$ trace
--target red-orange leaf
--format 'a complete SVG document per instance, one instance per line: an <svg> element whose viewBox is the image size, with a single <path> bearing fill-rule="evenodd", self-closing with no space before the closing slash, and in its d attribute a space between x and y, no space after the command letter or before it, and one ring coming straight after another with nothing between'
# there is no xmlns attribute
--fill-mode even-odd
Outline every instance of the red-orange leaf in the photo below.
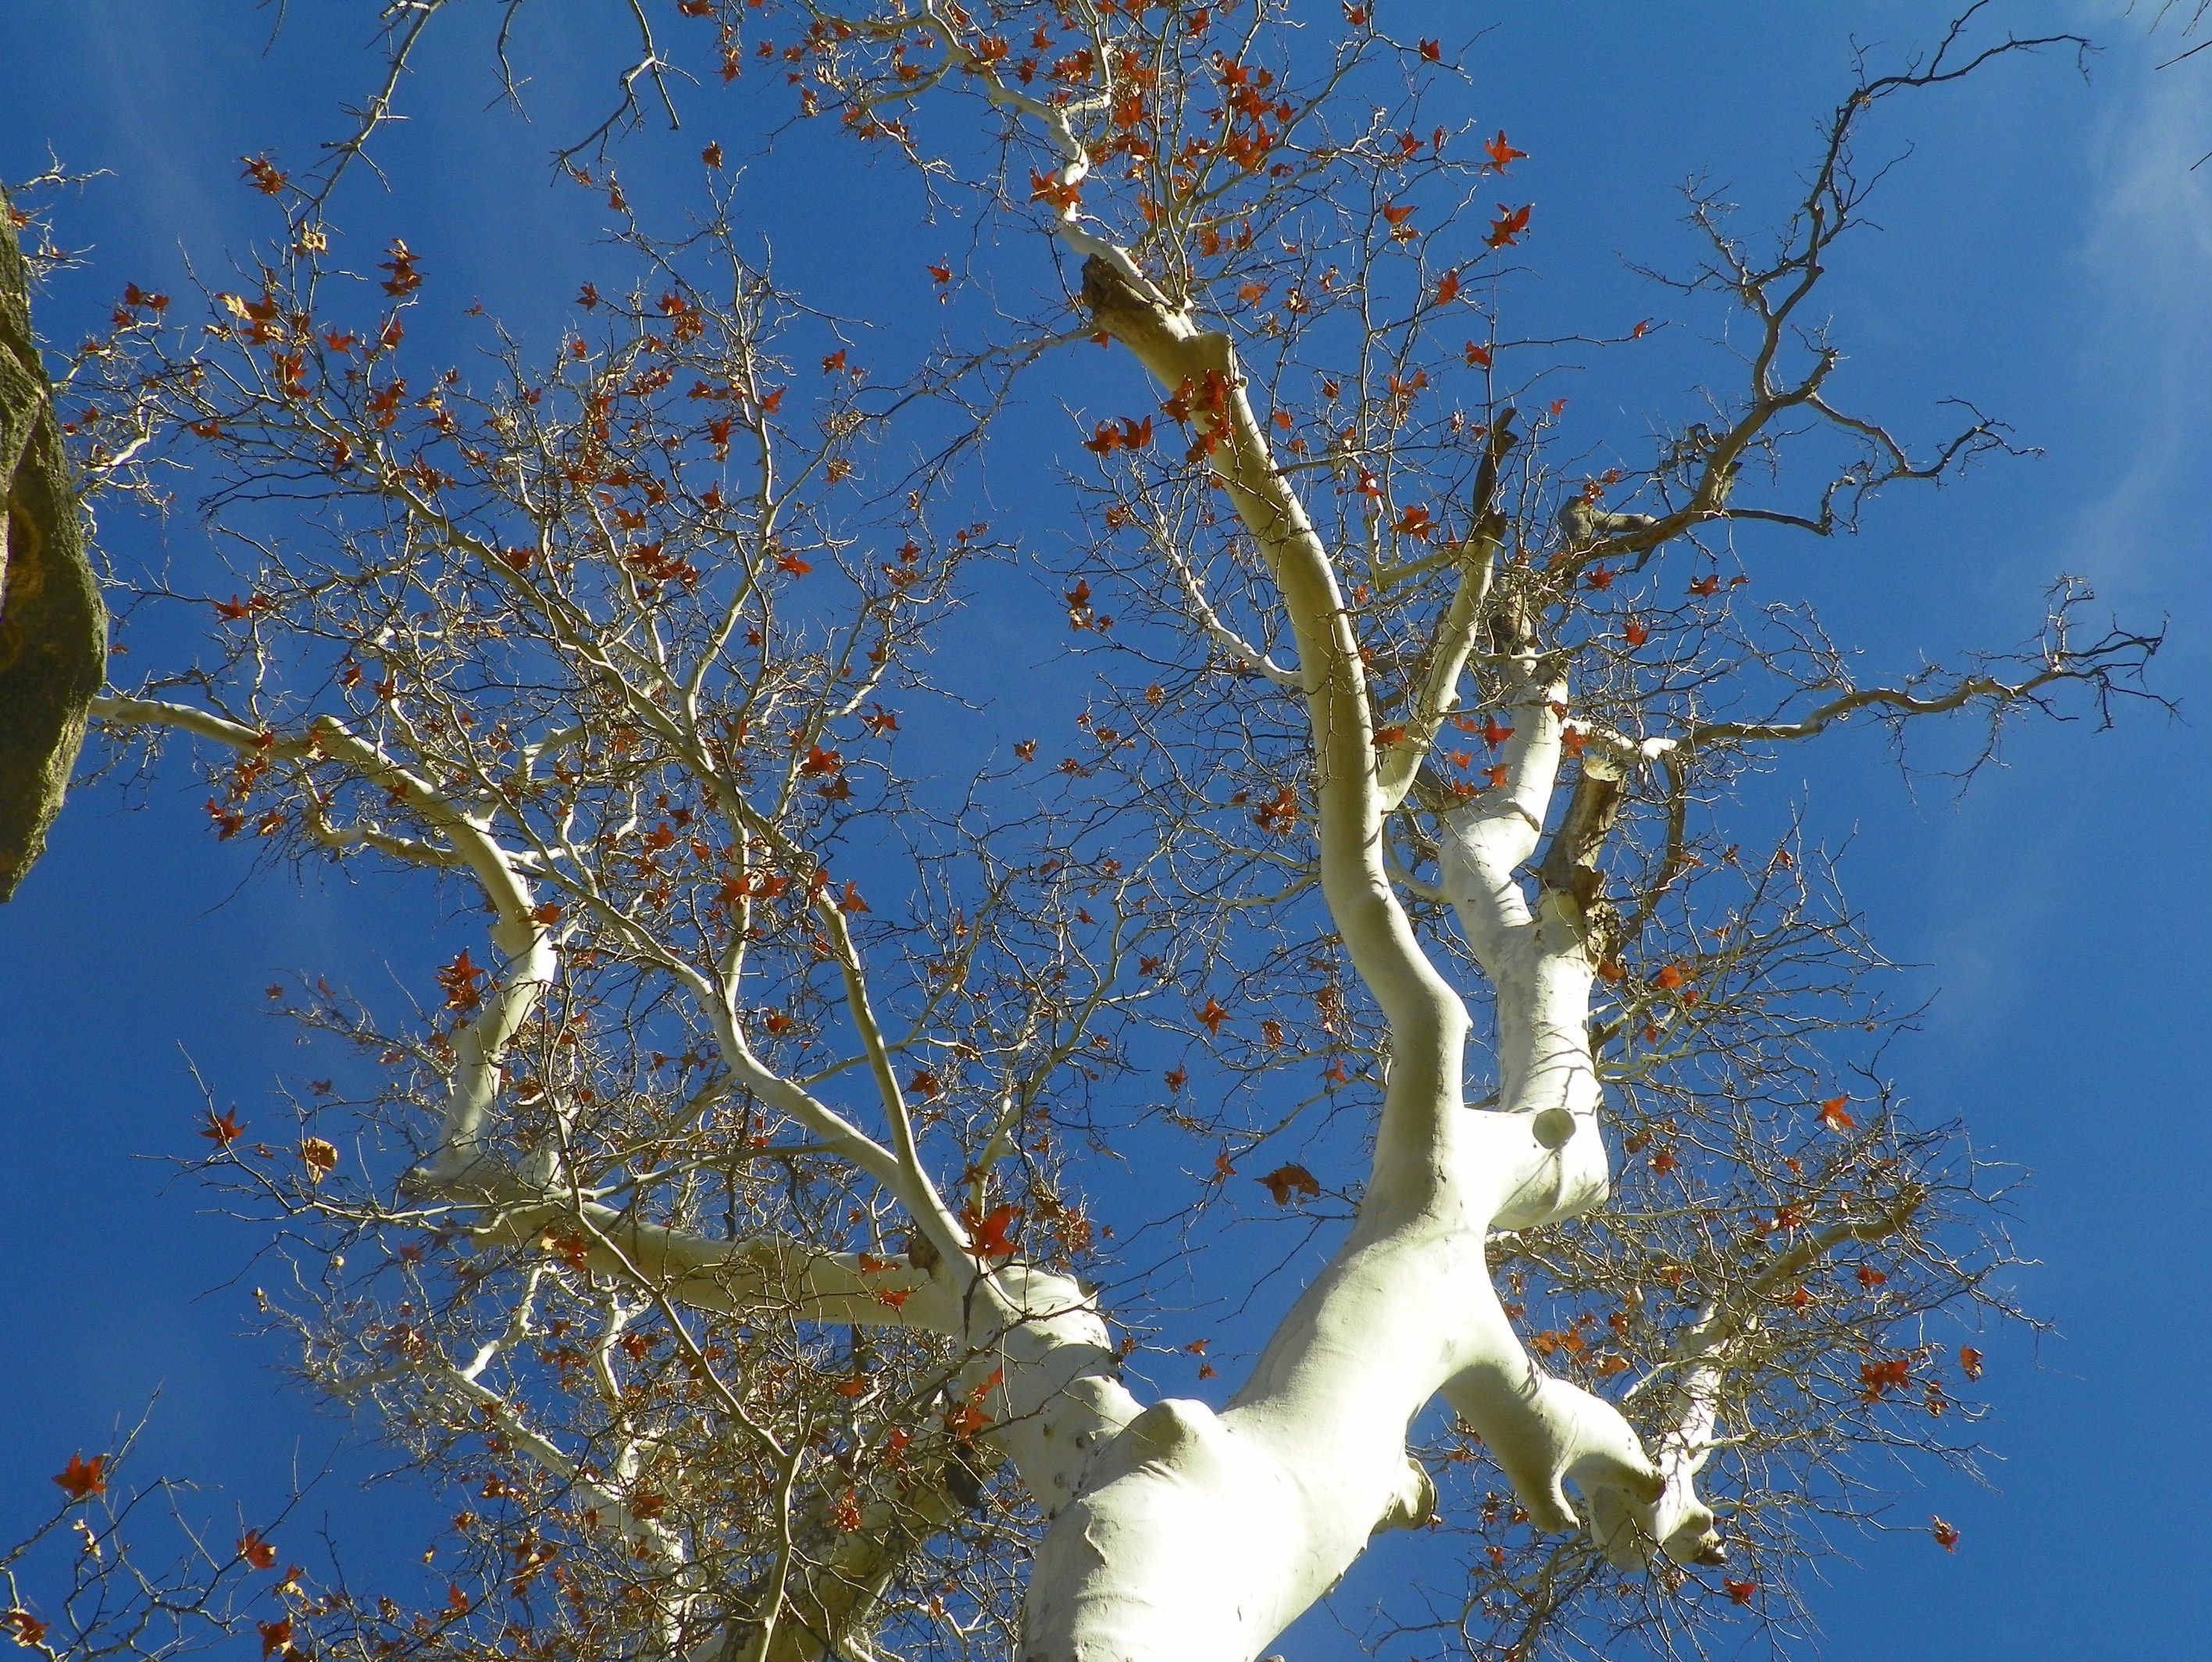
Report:
<svg viewBox="0 0 2212 1662"><path fill-rule="evenodd" d="M1044 200L1064 212L1074 209L1080 203L1080 185L1060 179L1057 173L1049 175L1033 172L1031 175L1032 193L1031 201Z"/></svg>
<svg viewBox="0 0 2212 1662"><path fill-rule="evenodd" d="M1862 1385L1862 1399L1868 1402L1876 1401L1890 1390L1905 1390L1910 1383L1911 1358L1899 1356L1862 1363L1859 1369Z"/></svg>
<svg viewBox="0 0 2212 1662"><path fill-rule="evenodd" d="M1317 1180L1304 1165L1290 1162L1255 1180L1267 1189L1273 1200L1279 1205L1288 1205L1296 1196L1316 1199L1322 1192Z"/></svg>
<svg viewBox="0 0 2212 1662"><path fill-rule="evenodd" d="M967 1250L980 1260L994 1261L1012 1258L1017 1249L1012 1235L1024 1212L1020 1206L1006 1203L993 1209L978 1219L969 1211L962 1218L970 1237Z"/></svg>
<svg viewBox="0 0 2212 1662"><path fill-rule="evenodd" d="M1505 131L1501 129L1493 139L1488 142L1484 147L1492 167L1500 173L1504 173L1513 161L1525 158L1528 153L1515 148L1509 143Z"/></svg>
<svg viewBox="0 0 2212 1662"><path fill-rule="evenodd" d="M252 158L241 157L240 161L245 164L241 176L252 182L256 189L264 194L273 196L281 194L288 182L286 175L276 167L265 155Z"/></svg>
<svg viewBox="0 0 2212 1662"><path fill-rule="evenodd" d="M1488 247L1499 248L1514 245L1527 230L1534 204L1526 204L1514 210L1500 203L1499 216L1494 220L1486 240Z"/></svg>
<svg viewBox="0 0 2212 1662"><path fill-rule="evenodd" d="M420 288L422 280L416 268L420 257L409 249L402 240L395 239L390 247L390 257L379 266L391 275L381 285L385 294L397 297L408 295Z"/></svg>
<svg viewBox="0 0 2212 1662"><path fill-rule="evenodd" d="M17 1644L25 1647L38 1647L44 1639L47 1625L20 1607L0 1612L0 1627L4 1627Z"/></svg>
<svg viewBox="0 0 2212 1662"><path fill-rule="evenodd" d="M436 979L445 993L447 1007L461 1010L475 1010L482 1002L477 983L483 978L484 971L472 962L465 948L453 961L436 972Z"/></svg>
<svg viewBox="0 0 2212 1662"><path fill-rule="evenodd" d="M52 1480L64 1489L72 1501L82 1501L106 1491L105 1455L95 1455L88 1461L81 1453L73 1453L63 1471Z"/></svg>

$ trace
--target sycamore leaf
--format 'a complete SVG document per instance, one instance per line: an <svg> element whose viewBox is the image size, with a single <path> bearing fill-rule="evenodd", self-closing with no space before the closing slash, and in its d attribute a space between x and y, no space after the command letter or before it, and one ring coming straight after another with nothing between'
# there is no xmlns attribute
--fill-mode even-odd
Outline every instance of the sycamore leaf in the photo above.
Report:
<svg viewBox="0 0 2212 1662"><path fill-rule="evenodd" d="M967 1250L981 1261L997 1261L1012 1258L1017 1249L1012 1235L1024 1213L1022 1207L1005 1203L977 1218L971 1210L964 1213L962 1221L970 1237Z"/></svg>
<svg viewBox="0 0 2212 1662"><path fill-rule="evenodd" d="M1498 215L1493 221L1486 240L1486 246L1493 249L1513 246L1528 229L1534 204L1526 204L1516 209L1510 209L1501 203Z"/></svg>
<svg viewBox="0 0 2212 1662"><path fill-rule="evenodd" d="M73 1453L63 1471L54 1476L52 1482L63 1488L72 1501L82 1501L106 1491L105 1455L96 1455L88 1460L80 1453Z"/></svg>
<svg viewBox="0 0 2212 1662"><path fill-rule="evenodd" d="M1299 1163L1287 1163L1255 1180L1267 1189L1273 1200L1279 1205L1289 1205L1294 1197L1317 1198L1322 1192L1318 1181L1310 1171Z"/></svg>
<svg viewBox="0 0 2212 1662"><path fill-rule="evenodd" d="M30 1612L19 1607L0 1613L0 1627L4 1627L18 1645L26 1647L35 1647L41 1645L48 1625L33 1617Z"/></svg>

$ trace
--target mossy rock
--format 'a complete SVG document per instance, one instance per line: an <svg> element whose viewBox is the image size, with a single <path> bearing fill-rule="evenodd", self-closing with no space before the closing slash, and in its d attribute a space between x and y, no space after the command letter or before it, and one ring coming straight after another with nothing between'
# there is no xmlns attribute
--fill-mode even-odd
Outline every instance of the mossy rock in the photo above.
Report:
<svg viewBox="0 0 2212 1662"><path fill-rule="evenodd" d="M8 899L44 846L47 830L60 809L85 730L88 705L104 682L107 619L84 543L77 494L52 409L52 392L31 331L27 270L4 193L0 193L0 487L4 487L6 513L0 524L0 901Z"/></svg>

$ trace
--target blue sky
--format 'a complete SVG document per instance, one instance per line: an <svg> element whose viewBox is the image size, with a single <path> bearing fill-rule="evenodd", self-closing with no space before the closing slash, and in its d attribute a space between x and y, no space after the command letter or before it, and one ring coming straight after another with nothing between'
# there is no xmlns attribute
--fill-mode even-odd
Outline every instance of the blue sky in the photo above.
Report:
<svg viewBox="0 0 2212 1662"><path fill-rule="evenodd" d="M1855 542L1777 551L1780 582L1817 596L1837 636L1886 664L2032 634L2042 585L2060 570L2085 574L2124 618L2172 625L2155 677L2185 713L2129 713L2119 729L2027 728L1967 797L1905 790L1869 734L1781 761L1776 779L1832 841L1855 833L1851 895L1917 993L1941 995L1893 1069L1927 1117L1966 1116L1980 1152L2033 1174L2014 1201L2021 1296L2059 1337L1990 1344L1992 1486L1938 1477L1898 1504L1895 1534L1844 1538L1814 1601L1832 1657L2051 1659L2212 1655L2185 1588L2212 1562L2212 1527L2193 1500L2212 1480L2203 1386L2212 1350L2197 1310L2212 1273L2205 1238L2208 837L2206 491L2212 467L2212 64L2153 72L2159 45L2120 5L1997 7L2021 31L2086 26L2106 48L2086 83L2058 54L1893 110L1879 142L1912 150L1829 292L1853 390L1926 434L1936 398L1970 396L2045 453L1981 471L1942 494L1891 497ZM273 1346L243 1337L255 1240L168 1176L200 1103L186 1061L251 1117L292 1051L290 1033L261 1014L266 983L298 969L380 990L438 918L420 895L317 880L247 886L238 845L214 845L190 789L158 787L128 813L102 788L73 802L46 861L0 917L0 1088L19 1195L0 1216L0 1329L14 1339L0 1399L0 1537L51 1501L46 1476L161 1394L142 1462L264 1506L347 1429L283 1389ZM1408 33L1497 26L1474 47L1468 114L1524 147L1542 221L1518 304L1528 318L1610 325L1662 309L1622 261L1686 262L1673 186L1695 172L1727 182L1753 222L1771 216L1847 73L1848 45L1923 39L1941 12L1923 3L1474 6L1402 3ZM187 0L0 0L0 59L13 66L0 125L0 176L35 173L52 145L72 167L111 170L58 219L93 263L46 298L49 337L73 339L126 279L177 288L186 256L210 274L264 225L234 159L270 146L301 159L367 68L305 21L263 54L269 11ZM485 113L488 67L465 54L424 77L386 155L425 265L527 329L555 320L593 258L540 160L580 102L549 72L535 128ZM811 234L781 248L781 274L850 311L883 306L858 253L935 257L945 241L886 180L848 178L851 159L808 150L753 168L745 183L764 218L808 211ZM1642 371L1575 387L1593 428L1631 442L1687 387ZM326 1499L332 1514L404 1534L418 1503L350 1492L357 1459ZM161 527L113 526L138 552L204 561L208 545L188 509ZM549 15L548 64L584 60L605 7ZM1018 647L1018 626L986 615L965 625L979 652ZM684 147L739 125L698 90ZM858 214L820 211L870 192L904 217L862 234ZM365 190L352 221L365 241L395 210ZM1931 1511L1961 1528L1955 1556L1929 1543ZM1073 380L1037 395L1085 401Z"/></svg>

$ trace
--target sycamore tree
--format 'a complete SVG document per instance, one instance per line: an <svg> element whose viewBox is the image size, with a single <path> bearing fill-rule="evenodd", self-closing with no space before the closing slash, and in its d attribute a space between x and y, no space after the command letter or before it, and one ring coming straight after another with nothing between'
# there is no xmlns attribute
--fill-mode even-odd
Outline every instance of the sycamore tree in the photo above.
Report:
<svg viewBox="0 0 2212 1662"><path fill-rule="evenodd" d="M1464 77L1476 60L1366 4L687 0L637 7L608 117L555 164L629 276L582 286L550 338L474 315L474 351L447 362L416 344L425 308L464 309L405 240L356 247L342 213L449 7L392 7L372 94L313 167L246 157L269 234L195 294L124 288L109 331L70 359L60 392L88 489L208 516L207 554L110 578L124 642L93 716L100 767L124 779L198 770L210 828L280 895L295 870L390 871L437 891L465 933L437 951L395 939L412 998L357 998L305 970L270 990L331 1073L252 1116L209 1101L198 1173L292 1262L265 1307L303 1377L456 1506L432 1594L278 1567L304 1554L268 1519L151 1557L112 1450L73 1455L53 1525L5 1560L13 1637L46 1655L158 1654L257 1630L264 1656L1255 1659L1371 1547L1417 1579L1374 1630L1430 1651L1516 1658L1692 1647L1712 1623L1785 1617L1822 1527L1874 1508L1888 1457L1971 1458L1978 1321L2006 1312L2001 1218L1960 1131L1908 1118L1880 1064L1897 1022L1820 828L1776 812L1766 765L1847 724L1966 724L1970 767L2016 719L2108 715L2158 643L2102 621L2078 582L2021 597L2024 646L1871 675L1788 590L1790 543L1843 537L1874 496L1945 482L2011 441L1981 412L1868 409L1824 326L1822 283L1922 97L2075 39L2011 38L1974 15L1838 88L1784 223L1742 227L1717 193L1689 193L1690 255L1655 264L1652 322L1534 341L1515 325L1516 276L1543 210ZM872 249L865 222L763 219L748 185L811 118L963 227L967 256L884 280L942 294L942 327L910 335L826 312L775 275L779 237ZM933 690L933 645L973 605L1004 609L1093 680L1072 737ZM1546 377L1680 318L1711 335L1710 374L1655 431L1571 437ZM1146 1398L1142 1353L1207 1344L1173 1313L1186 1288L1273 1325L1217 1398ZM625 198L625 144L712 103L750 136L700 154L690 214L662 224ZM1042 398L1068 410L1058 441L1000 416Z"/></svg>

